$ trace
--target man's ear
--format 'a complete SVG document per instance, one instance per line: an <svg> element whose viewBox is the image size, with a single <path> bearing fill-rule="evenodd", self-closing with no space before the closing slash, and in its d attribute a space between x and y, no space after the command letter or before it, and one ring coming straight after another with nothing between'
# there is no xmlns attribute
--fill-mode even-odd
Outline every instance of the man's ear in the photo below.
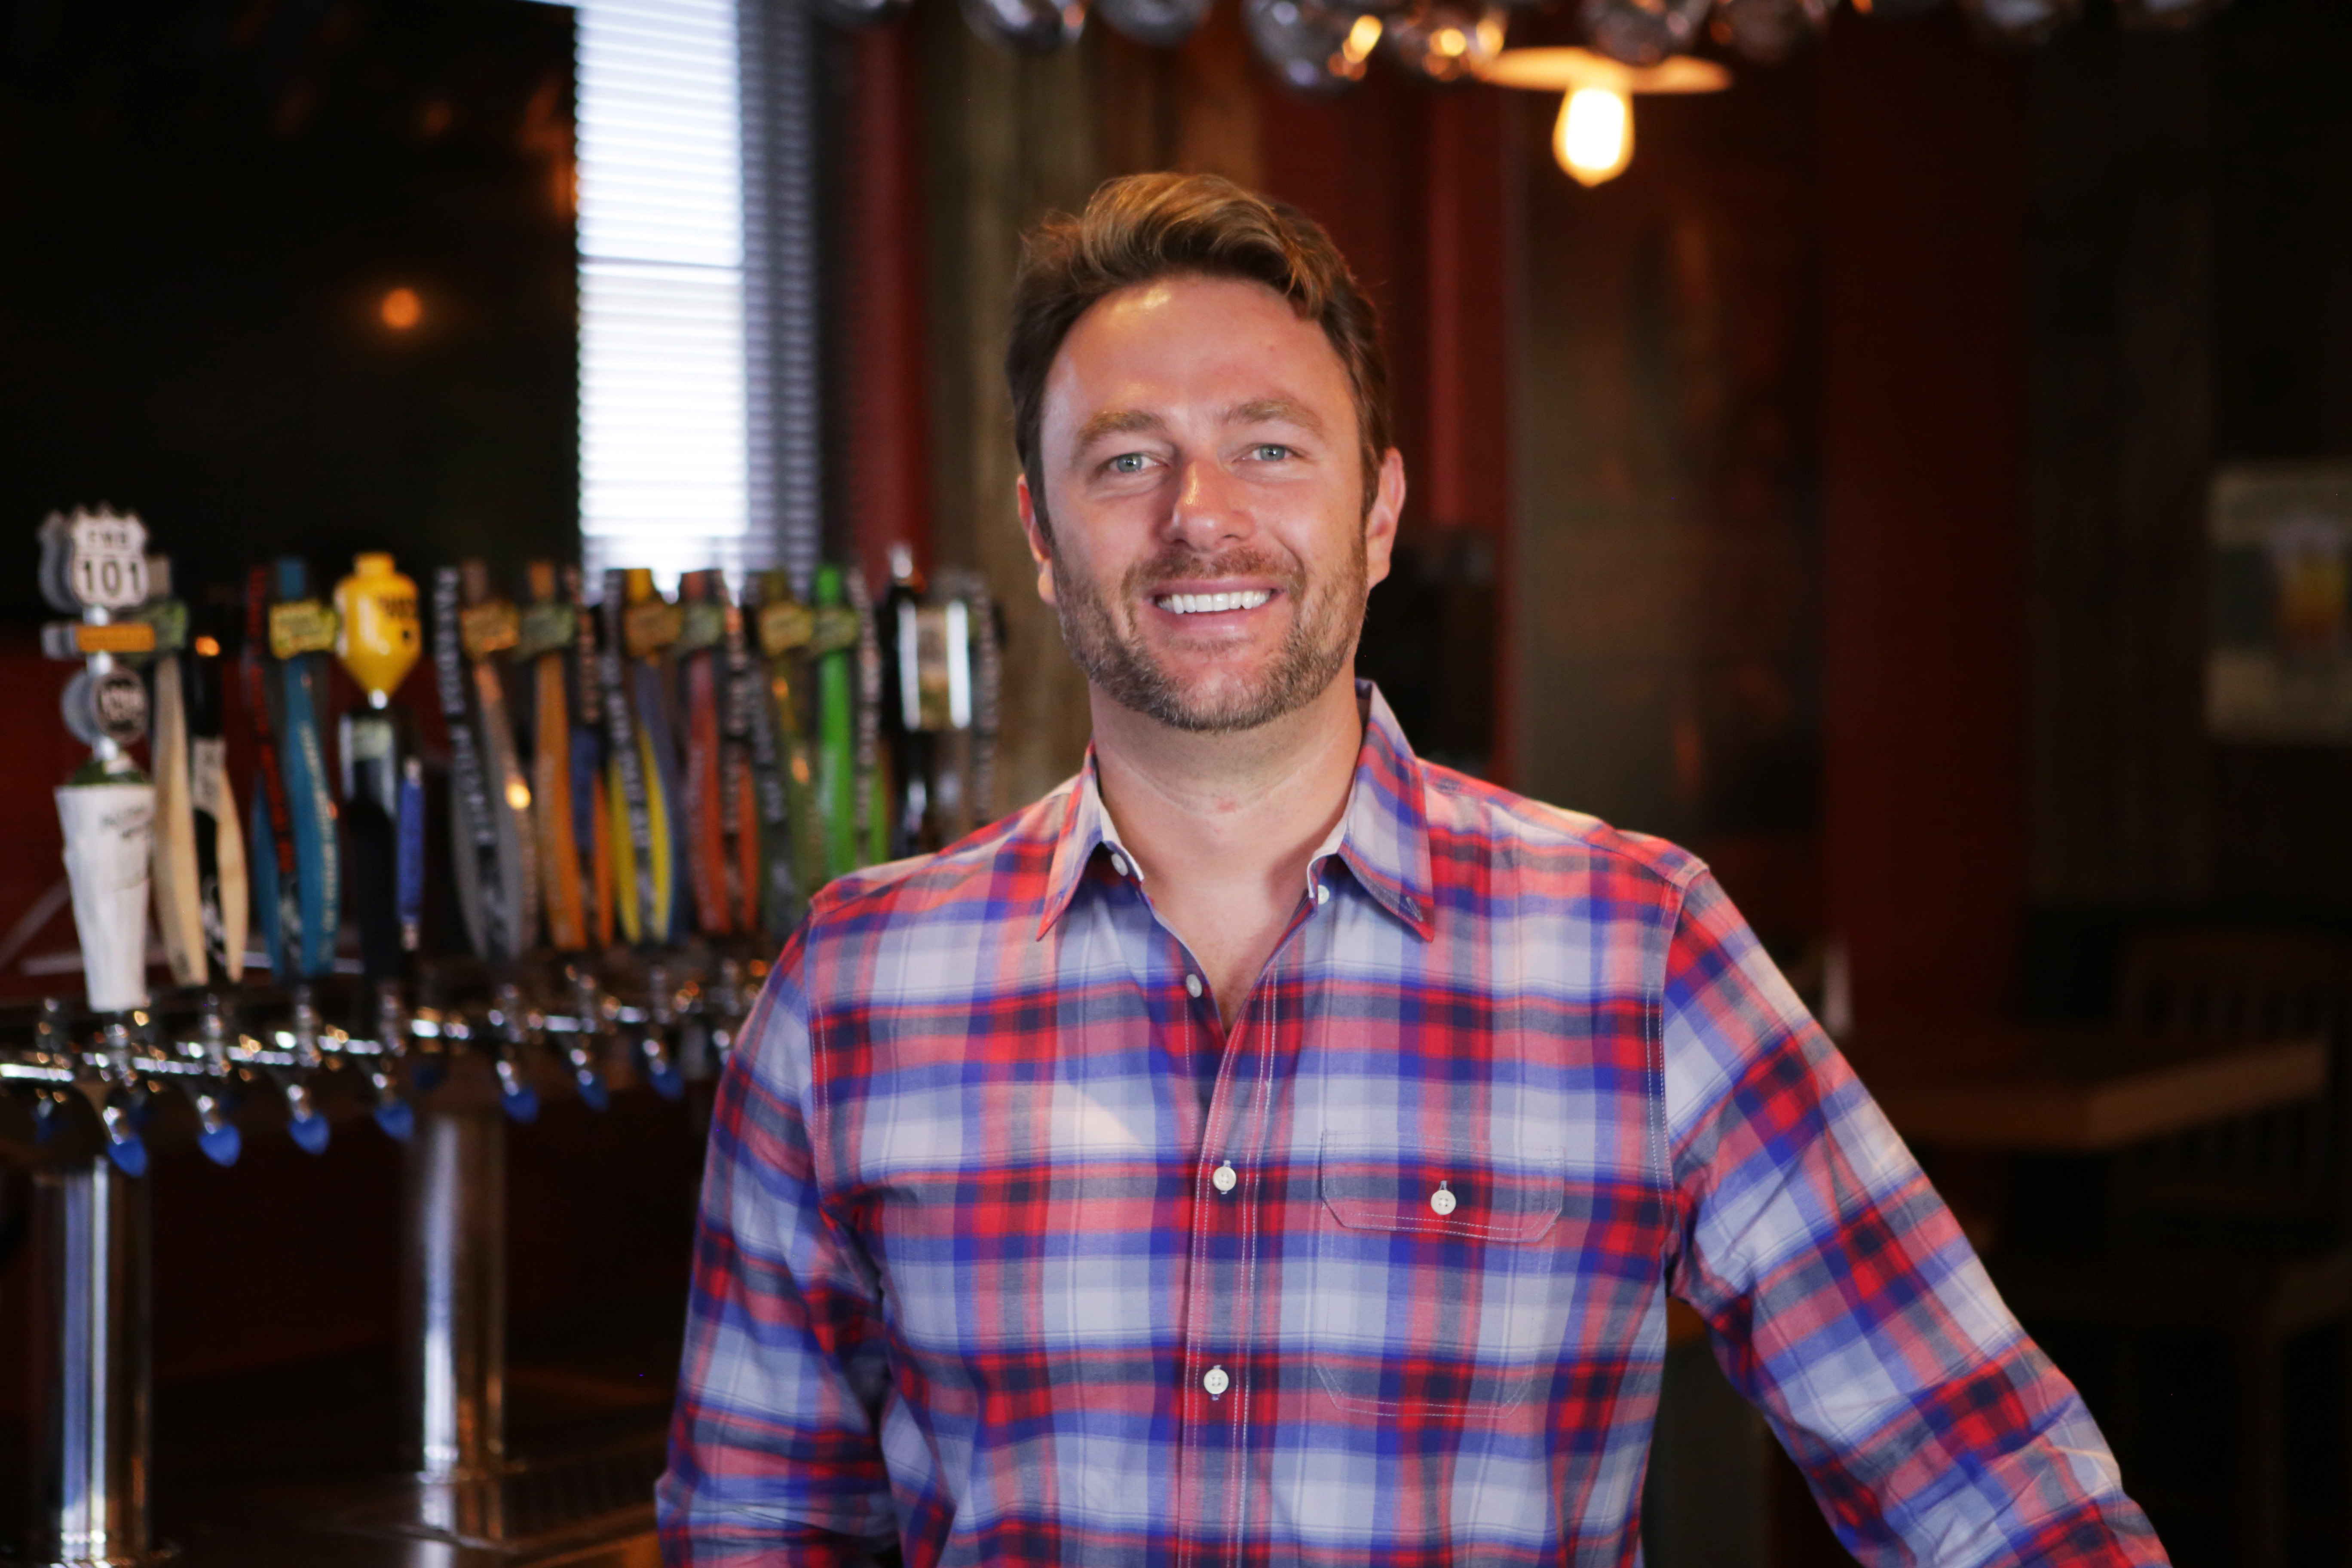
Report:
<svg viewBox="0 0 2352 1568"><path fill-rule="evenodd" d="M1400 449L1390 447L1381 464L1376 492L1364 518L1367 578L1367 587L1379 584L1390 574L1393 545L1407 488L1402 458Z"/></svg>
<svg viewBox="0 0 2352 1568"><path fill-rule="evenodd" d="M1024 471L1016 479L1016 496L1018 513L1029 552L1038 567L1037 592L1042 601L1050 605L1056 605L1050 543L1039 520L1027 476Z"/></svg>

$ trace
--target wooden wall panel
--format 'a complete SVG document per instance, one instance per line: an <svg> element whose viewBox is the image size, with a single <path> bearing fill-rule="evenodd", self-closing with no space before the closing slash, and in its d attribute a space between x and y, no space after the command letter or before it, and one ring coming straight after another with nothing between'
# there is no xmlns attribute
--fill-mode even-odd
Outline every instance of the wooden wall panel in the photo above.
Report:
<svg viewBox="0 0 2352 1568"><path fill-rule="evenodd" d="M1003 609L1007 634L1003 655L1004 707L998 785L1000 805L1012 808L1043 795L1078 766L1090 730L1084 679L1064 652L1054 612L1038 598L1014 504L1017 471L1002 366L1010 291L1022 232L1050 209L1079 207L1094 186L1101 165L1093 79L1098 44L1040 59L1020 57L976 38L952 5L925 5L916 11L922 60L931 354L932 486L937 559L982 570Z"/></svg>
<svg viewBox="0 0 2352 1568"><path fill-rule="evenodd" d="M1522 116L1520 191L1528 211L1517 400L1516 576L1518 784L1533 795L1679 840L1720 863L1730 892L1769 935L1797 940L1820 931L1818 470L1815 465L1819 254L1811 63L1748 74L1736 90L1714 98L1640 102L1634 163L1621 178L1591 191L1570 182L1550 161L1548 114Z"/></svg>
<svg viewBox="0 0 2352 1568"><path fill-rule="evenodd" d="M2200 727L2205 491L2212 456L2210 92L2207 36L2137 37L2084 30L2037 58L2034 86L2031 409L2032 896L2046 903L2181 903L2203 894L2208 861L2205 759Z"/></svg>
<svg viewBox="0 0 2352 1568"><path fill-rule="evenodd" d="M1823 417L1826 870L1831 925L1849 946L1859 1037L1916 1020L1996 1016L2012 1003L2026 871L2025 567L2025 224L2028 198L2028 66L2022 56L1979 47L1950 16L1898 25L1842 14L1822 54Z"/></svg>

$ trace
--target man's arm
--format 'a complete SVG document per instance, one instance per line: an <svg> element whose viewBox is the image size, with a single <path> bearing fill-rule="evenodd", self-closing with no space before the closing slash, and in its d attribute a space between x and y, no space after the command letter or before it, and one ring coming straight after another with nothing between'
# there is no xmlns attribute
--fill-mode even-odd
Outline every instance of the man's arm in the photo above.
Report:
<svg viewBox="0 0 2352 1568"><path fill-rule="evenodd" d="M803 948L798 937L786 949L724 1070L717 1097L701 1202L684 1355L667 1472L656 1491L663 1560L677 1568L727 1564L846 1564L867 1562L897 1531L877 1435L889 1383L883 1353L878 1289L859 1247L821 1207L807 1117L811 1075L809 1006L799 984Z"/></svg>
<svg viewBox="0 0 2352 1568"><path fill-rule="evenodd" d="M1671 1285L1708 1321L1727 1375L1764 1412L1844 1544L1864 1563L2125 1565L2167 1562L2145 1517L2123 1492L2115 1461L2080 1397L2007 1311L1952 1216L1841 1055L1818 1029L1708 873L1690 884L1667 959L1663 1001L1666 1112L1681 1238Z"/></svg>

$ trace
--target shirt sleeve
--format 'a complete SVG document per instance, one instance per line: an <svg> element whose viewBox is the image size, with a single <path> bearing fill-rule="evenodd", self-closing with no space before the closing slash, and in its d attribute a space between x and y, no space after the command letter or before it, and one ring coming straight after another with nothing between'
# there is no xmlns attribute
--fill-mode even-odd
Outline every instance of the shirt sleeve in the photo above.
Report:
<svg viewBox="0 0 2352 1568"><path fill-rule="evenodd" d="M810 1135L811 1010L799 981L802 939L796 937L777 964L720 1077L702 1191L684 1352L667 1470L656 1491L663 1561L676 1567L866 1563L898 1533L878 1436L890 1385L884 1360L879 1289L864 1251L823 1205Z"/></svg>
<svg viewBox="0 0 2352 1568"><path fill-rule="evenodd" d="M1700 870L1688 886L1666 959L1662 1005L1665 1118L1679 1232L1670 1286L1707 1321L1726 1374L1764 1413L1845 1547L1864 1565L2123 1565L2168 1561L2143 1513L2123 1492L2114 1458L2078 1394L2006 1310L1958 1226L1848 1064L1813 1022L1711 876Z"/></svg>

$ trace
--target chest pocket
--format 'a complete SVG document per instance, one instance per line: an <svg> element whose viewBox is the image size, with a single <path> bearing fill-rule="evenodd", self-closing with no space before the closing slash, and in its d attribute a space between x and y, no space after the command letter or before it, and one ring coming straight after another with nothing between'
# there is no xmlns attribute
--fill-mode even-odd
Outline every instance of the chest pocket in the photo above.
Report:
<svg viewBox="0 0 2352 1568"><path fill-rule="evenodd" d="M1554 1374L1569 1334L1570 1297L1580 1224L1563 1216L1564 1156L1558 1149L1507 1151L1478 1144L1422 1142L1407 1145L1327 1134L1320 1148L1318 1228L1310 1318L1314 1372L1324 1391L1344 1410L1369 1415L1471 1418L1517 1406Z"/></svg>

